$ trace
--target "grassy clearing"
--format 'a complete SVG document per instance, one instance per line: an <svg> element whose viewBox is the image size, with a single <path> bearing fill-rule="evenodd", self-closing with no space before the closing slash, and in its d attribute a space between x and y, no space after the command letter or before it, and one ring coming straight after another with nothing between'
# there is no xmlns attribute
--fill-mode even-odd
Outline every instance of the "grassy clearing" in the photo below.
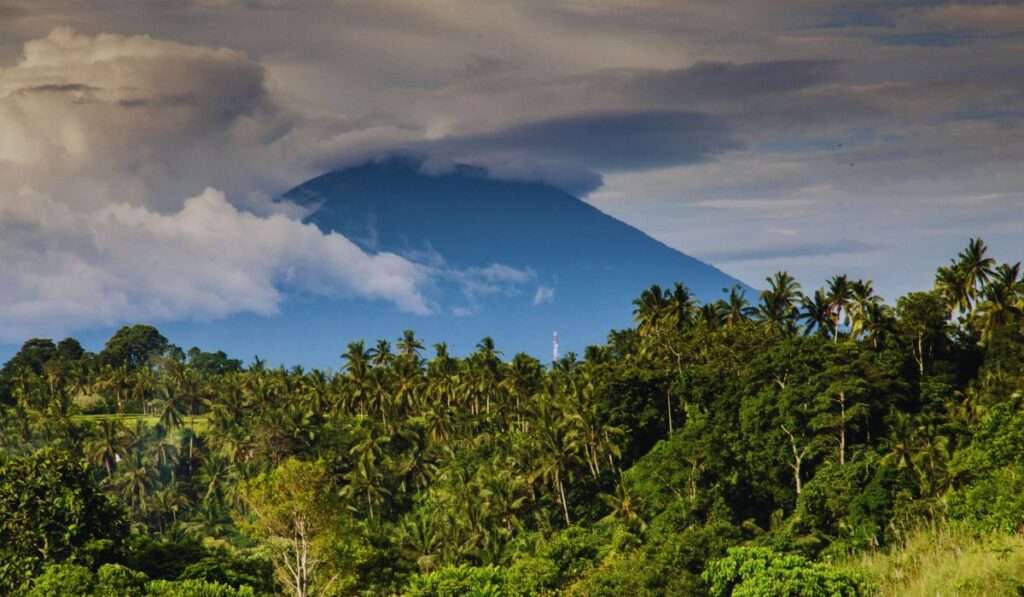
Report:
<svg viewBox="0 0 1024 597"><path fill-rule="evenodd" d="M134 427L138 421L142 421L145 426L150 427L156 426L159 422L159 417L156 415L130 414L98 414L76 415L71 417L74 422L79 423L96 423L103 420L115 419L120 421L130 427ZM196 415L194 420L187 416L183 418L182 427L192 427L197 434L205 433L207 426L207 420L205 415Z"/></svg>
<svg viewBox="0 0 1024 597"><path fill-rule="evenodd" d="M1024 536L997 534L978 536L964 530L937 528L919 531L909 536L901 547L889 551L866 554L849 562L847 567L860 571L873 580L880 589L880 596L920 597L987 596L1024 595Z"/></svg>

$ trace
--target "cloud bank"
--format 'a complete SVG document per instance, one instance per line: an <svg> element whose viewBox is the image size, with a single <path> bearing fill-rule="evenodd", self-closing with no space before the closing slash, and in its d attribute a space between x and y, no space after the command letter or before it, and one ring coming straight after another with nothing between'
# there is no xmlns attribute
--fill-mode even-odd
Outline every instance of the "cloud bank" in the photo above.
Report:
<svg viewBox="0 0 1024 597"><path fill-rule="evenodd" d="M0 70L0 224L0 341L17 341L34 334L63 334L72 330L127 321L219 318L241 312L275 314L289 291L390 301L403 311L426 314L434 308L423 293L433 274L430 269L393 254L368 254L340 234L326 234L293 218L302 213L296 206L269 202L270 194L298 169L289 160L312 161L331 152L338 136L345 137L343 122L329 122L314 136L314 125L277 106L266 88L263 68L236 51L160 41L147 36L85 35L58 28L45 38L26 42L22 59L14 67ZM205 185L233 190L234 205L225 193Z"/></svg>
<svg viewBox="0 0 1024 597"><path fill-rule="evenodd" d="M220 191L210 189L185 201L180 211L162 215L143 206L115 203L97 210L83 211L43 195L24 193L0 201L0 277L6 282L0 292L0 326L5 340L13 341L38 333L59 334L71 329L130 321L217 318L241 312L269 315L276 313L284 299L283 289L295 289L324 296L353 296L391 301L404 311L425 314L431 310L420 288L427 280L427 270L400 257L387 253L368 255L339 234L322 234L317 228L279 214L263 217L237 210Z"/></svg>

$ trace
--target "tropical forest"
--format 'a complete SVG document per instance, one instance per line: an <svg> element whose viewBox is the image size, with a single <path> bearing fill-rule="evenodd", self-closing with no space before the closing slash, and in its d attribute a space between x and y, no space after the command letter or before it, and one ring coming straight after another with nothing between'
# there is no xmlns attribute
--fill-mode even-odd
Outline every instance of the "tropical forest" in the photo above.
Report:
<svg viewBox="0 0 1024 597"><path fill-rule="evenodd" d="M0 595L177 597L387 595L430 596L724 596L1019 595L1024 589L1024 286L1020 263L1002 263L974 238L957 256L938 256L933 289L884 300L867 280L835 275L816 288L781 271L762 282L763 291L727 287L718 301L699 304L682 279L637 289L632 328L609 331L606 342L549 362L502 351L500 339L483 338L470 354L456 355L443 342L429 347L415 333L339 345L336 371L273 366L258 358L175 346L153 325L126 325L94 353L74 339L29 338L0 371Z"/></svg>

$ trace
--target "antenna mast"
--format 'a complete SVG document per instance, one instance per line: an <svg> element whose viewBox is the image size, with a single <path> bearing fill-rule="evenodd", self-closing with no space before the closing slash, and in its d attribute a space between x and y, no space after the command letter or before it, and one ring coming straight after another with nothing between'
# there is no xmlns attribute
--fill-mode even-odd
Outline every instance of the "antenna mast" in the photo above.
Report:
<svg viewBox="0 0 1024 597"><path fill-rule="evenodd" d="M552 347L552 351L553 363L557 363L559 359L559 340L558 333L556 330L553 334Z"/></svg>

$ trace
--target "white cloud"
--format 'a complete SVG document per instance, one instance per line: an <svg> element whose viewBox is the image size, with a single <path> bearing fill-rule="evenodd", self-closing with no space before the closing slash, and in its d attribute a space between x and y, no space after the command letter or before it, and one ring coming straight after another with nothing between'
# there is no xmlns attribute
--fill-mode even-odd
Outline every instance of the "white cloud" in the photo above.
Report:
<svg viewBox="0 0 1024 597"><path fill-rule="evenodd" d="M141 36L104 35L88 36L60 27L43 38L26 42L18 64L0 71L0 180L7 188L28 185L60 200L97 206L116 201L149 205L164 210L180 207L182 201L210 186L224 190L233 202L261 212L275 211L268 198L334 165L358 161L408 137L409 133L385 124L362 123L357 126L342 117L304 115L281 106L270 91L265 68L242 53L228 49L182 44Z"/></svg>
<svg viewBox="0 0 1024 597"><path fill-rule="evenodd" d="M368 255L339 234L324 234L316 228L281 215L258 216L235 209L220 191L209 189L185 201L180 211L163 214L144 207L118 203L90 211L78 210L44 195L27 192L0 198L0 276L5 282L0 292L0 340L16 341L33 334L56 334L83 327L138 320L156 321L189 318L218 318L244 311L267 315L276 313L283 299L283 288L330 296L353 296L391 301L404 311L425 314L433 309L420 291L430 273L424 268L393 254Z"/></svg>
<svg viewBox="0 0 1024 597"><path fill-rule="evenodd" d="M435 310L421 291L435 274L431 269L391 254L367 254L339 234L326 234L293 218L304 213L296 206L268 201L274 194L316 172L345 149L354 155L392 133L376 126L357 131L340 119L308 119L278 107L267 89L263 67L236 51L162 41L145 36L85 35L58 28L44 38L26 42L20 62L0 71L0 257L0 341L17 341L31 335L67 333L81 328L140 320L154 321L218 318L241 312L274 314L289 291L385 300L408 312L427 313Z"/></svg>
<svg viewBox="0 0 1024 597"><path fill-rule="evenodd" d="M550 287L542 286L538 286L533 299L533 305L537 306L553 302L555 293L555 289Z"/></svg>

